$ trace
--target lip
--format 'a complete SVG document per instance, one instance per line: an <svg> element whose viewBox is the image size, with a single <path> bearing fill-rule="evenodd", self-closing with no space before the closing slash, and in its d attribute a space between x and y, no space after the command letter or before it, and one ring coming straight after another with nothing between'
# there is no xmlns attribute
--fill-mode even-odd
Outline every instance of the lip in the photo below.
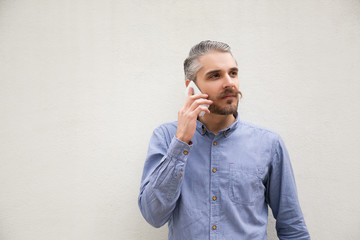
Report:
<svg viewBox="0 0 360 240"><path fill-rule="evenodd" d="M236 95L227 95L222 98L224 99L229 99L236 98Z"/></svg>

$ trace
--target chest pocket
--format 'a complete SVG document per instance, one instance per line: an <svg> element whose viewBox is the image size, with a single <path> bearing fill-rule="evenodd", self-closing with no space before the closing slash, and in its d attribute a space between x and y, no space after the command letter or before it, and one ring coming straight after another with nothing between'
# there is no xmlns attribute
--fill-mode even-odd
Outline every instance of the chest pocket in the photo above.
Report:
<svg viewBox="0 0 360 240"><path fill-rule="evenodd" d="M261 169L244 169L231 166L230 165L229 184L229 198L235 203L243 205L253 205L256 200L262 195L264 191L264 187L262 183L261 176Z"/></svg>

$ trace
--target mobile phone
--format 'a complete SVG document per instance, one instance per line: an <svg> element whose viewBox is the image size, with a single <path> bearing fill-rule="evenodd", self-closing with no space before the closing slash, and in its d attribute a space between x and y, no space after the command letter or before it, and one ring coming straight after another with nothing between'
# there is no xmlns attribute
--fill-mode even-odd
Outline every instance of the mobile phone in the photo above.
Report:
<svg viewBox="0 0 360 240"><path fill-rule="evenodd" d="M192 87L194 91L194 95L196 94L200 94L202 93L195 83L192 81L190 81L190 82L186 88L185 93L186 98L188 96L189 88ZM202 111L199 113L199 117L200 117L204 116L205 112L206 111ZM209 107L209 105L205 104L200 105L202 106ZM199 98L202 99L204 98Z"/></svg>

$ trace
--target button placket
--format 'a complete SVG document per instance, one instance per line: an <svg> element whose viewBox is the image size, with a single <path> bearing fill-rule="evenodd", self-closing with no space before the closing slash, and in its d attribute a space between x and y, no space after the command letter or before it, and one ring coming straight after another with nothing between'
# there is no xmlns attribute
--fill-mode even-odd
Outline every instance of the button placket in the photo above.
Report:
<svg viewBox="0 0 360 240"><path fill-rule="evenodd" d="M218 136L215 136L213 140L210 144L211 144L211 166L210 185L210 206L211 204L210 211L210 226L212 231L210 233L210 239L217 239L218 225L220 219L220 215L219 194L219 185L220 177L218 173L217 174L219 164L221 160L221 154L219 151L219 147Z"/></svg>

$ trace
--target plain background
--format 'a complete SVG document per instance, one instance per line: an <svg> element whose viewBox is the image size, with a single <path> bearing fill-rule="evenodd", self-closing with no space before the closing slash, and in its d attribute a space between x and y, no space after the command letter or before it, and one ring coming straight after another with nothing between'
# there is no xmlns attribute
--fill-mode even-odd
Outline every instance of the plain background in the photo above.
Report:
<svg viewBox="0 0 360 240"><path fill-rule="evenodd" d="M174 121L184 99L184 84L182 64L190 48L199 41L209 39L227 42L231 47L240 67L240 87L244 96L239 105L240 119L277 131L283 138L290 153L296 177L301 206L313 240L360 239L359 177L360 133L360 95L360 0L279 0L269 1L251 0L205 1L155 0L151 1L129 0L118 1L112 0L0 0L0 240L95 240L142 239L153 240L166 239L167 227L156 229L147 224L140 214L137 204L141 175L149 139L154 128L163 122ZM273 228L274 222L270 216L269 239L276 239Z"/></svg>

